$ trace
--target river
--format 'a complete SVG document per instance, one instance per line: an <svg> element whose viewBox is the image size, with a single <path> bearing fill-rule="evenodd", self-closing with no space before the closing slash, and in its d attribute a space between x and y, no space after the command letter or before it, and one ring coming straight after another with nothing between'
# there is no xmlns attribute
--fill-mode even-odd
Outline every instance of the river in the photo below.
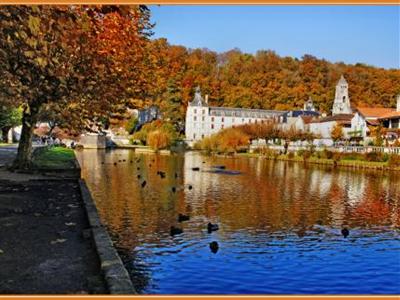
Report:
<svg viewBox="0 0 400 300"><path fill-rule="evenodd" d="M101 219L106 226L130 274L136 289L142 294L400 294L400 174L383 171L333 169L327 166L306 165L302 163L276 162L258 158L240 157L236 158L208 157L196 152L188 152L182 155L135 154L132 150L84 150L76 153L82 168L82 176L86 181L95 200ZM206 226L210 222L219 226L219 230L209 233ZM171 226L182 229L183 233L170 236ZM190 216L188 221L178 222L178 213ZM342 228L349 229L349 236L343 237ZM165 178L159 175L158 171L165 172ZM227 169L215 169L221 164Z"/></svg>

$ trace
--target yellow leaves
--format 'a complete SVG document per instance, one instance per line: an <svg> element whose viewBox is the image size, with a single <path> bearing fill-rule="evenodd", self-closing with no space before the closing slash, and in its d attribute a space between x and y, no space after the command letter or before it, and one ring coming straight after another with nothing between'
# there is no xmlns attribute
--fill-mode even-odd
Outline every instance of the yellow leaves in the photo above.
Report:
<svg viewBox="0 0 400 300"><path fill-rule="evenodd" d="M26 40L26 41L29 46L33 48L36 48L37 44L37 39L35 38L31 38L31 37Z"/></svg>
<svg viewBox="0 0 400 300"><path fill-rule="evenodd" d="M38 58L35 58L36 63L40 66L42 67L46 67L48 63L47 64L47 60L41 57L36 57Z"/></svg>
<svg viewBox="0 0 400 300"><path fill-rule="evenodd" d="M28 26L29 28L32 34L32 35L37 36L40 30L40 19L31 15L30 17L29 15Z"/></svg>
<svg viewBox="0 0 400 300"><path fill-rule="evenodd" d="M35 54L35 52L33 51L25 51L24 53L26 57L31 58L33 58Z"/></svg>
<svg viewBox="0 0 400 300"><path fill-rule="evenodd" d="M40 13L40 10L38 6L36 5L32 5L31 8L34 13Z"/></svg>

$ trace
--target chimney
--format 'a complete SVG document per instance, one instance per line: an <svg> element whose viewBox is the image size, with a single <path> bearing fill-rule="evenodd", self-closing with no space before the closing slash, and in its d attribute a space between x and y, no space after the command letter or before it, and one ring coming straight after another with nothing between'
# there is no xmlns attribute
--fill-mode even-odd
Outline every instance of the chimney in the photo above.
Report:
<svg viewBox="0 0 400 300"><path fill-rule="evenodd" d="M205 95L205 101L207 105L208 103L208 94ZM399 97L400 99L400 94Z"/></svg>
<svg viewBox="0 0 400 300"><path fill-rule="evenodd" d="M396 111L399 112L400 112L400 94L398 94L397 97L397 104Z"/></svg>

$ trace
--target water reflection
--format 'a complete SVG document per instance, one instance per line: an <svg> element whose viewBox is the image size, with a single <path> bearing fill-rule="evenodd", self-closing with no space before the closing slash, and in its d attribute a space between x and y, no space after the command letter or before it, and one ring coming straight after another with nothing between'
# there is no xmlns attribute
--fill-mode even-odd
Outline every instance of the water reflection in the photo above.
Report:
<svg viewBox="0 0 400 300"><path fill-rule="evenodd" d="M399 293L400 268L399 235L400 178L396 173L342 170L292 163L275 162L256 158L227 158L205 157L196 153L168 156L147 154L135 155L131 150L100 151L85 150L78 153L83 175L95 199L98 209L130 271L136 287L143 293L344 293ZM225 165L226 169L240 171L241 175L230 175L205 172L215 165ZM211 233L206 232L208 222L219 224L219 230ZM171 226L184 229L182 234L170 235ZM190 216L190 220L179 222L179 214ZM342 234L343 227L351 229L346 240ZM369 282L362 286L353 284L358 281ZM165 172L164 179L158 172ZM193 171L198 166L201 171ZM141 187L144 180L147 186Z"/></svg>

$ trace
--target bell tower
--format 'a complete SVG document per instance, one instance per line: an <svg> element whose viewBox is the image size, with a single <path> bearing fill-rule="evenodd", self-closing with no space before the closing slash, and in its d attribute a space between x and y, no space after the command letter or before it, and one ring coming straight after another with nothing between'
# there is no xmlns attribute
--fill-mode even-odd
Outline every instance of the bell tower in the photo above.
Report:
<svg viewBox="0 0 400 300"><path fill-rule="evenodd" d="M342 75L336 86L335 98L334 101L332 111L332 115L343 114L351 114L352 110L350 104L350 100L348 94L348 84L343 75Z"/></svg>

